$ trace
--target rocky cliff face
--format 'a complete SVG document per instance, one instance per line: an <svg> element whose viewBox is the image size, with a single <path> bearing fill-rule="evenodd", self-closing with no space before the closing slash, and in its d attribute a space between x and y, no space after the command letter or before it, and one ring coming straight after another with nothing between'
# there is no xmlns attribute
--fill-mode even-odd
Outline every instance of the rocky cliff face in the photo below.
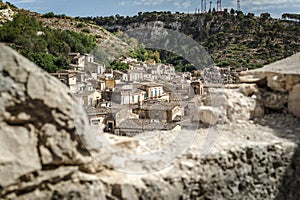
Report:
<svg viewBox="0 0 300 200"><path fill-rule="evenodd" d="M130 174L114 170L93 156L96 152L111 158L115 155L113 150L99 147L94 137L83 133L89 131L84 113L72 98L67 89L61 82L50 76L8 47L0 46L0 199L155 199L270 199L274 198L283 199L299 199L300 164L299 139L300 123L299 119L292 115L280 113L270 115L254 120L238 120L233 116L250 116L239 112L233 104L244 105L238 99L228 106L227 116L231 116L234 120L208 128L200 128L192 145L182 156L163 169L152 174ZM165 140L164 135L160 133L160 138L148 138L146 144L142 144L139 138L130 138L125 140L121 138L115 138L115 145L121 147L126 151L137 151L136 145L142 146L145 150L161 143ZM245 94L251 93L249 87L242 87L241 91ZM213 140L212 146L206 146L208 140ZM142 163L145 169L151 167L146 163ZM235 94L228 94L225 98L232 98ZM297 94L298 88L294 86L292 90ZM293 95L288 100L294 101ZM209 153L204 153L207 148ZM255 108L248 106L250 110ZM168 134L178 134L172 132ZM133 143L135 147L131 149Z"/></svg>

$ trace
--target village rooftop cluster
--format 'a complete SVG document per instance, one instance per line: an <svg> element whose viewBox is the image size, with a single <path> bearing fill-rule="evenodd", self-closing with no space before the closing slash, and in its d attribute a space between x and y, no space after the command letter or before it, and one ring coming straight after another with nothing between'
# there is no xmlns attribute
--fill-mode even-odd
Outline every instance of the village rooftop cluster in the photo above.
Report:
<svg viewBox="0 0 300 200"><path fill-rule="evenodd" d="M69 58L72 64L70 64L71 70L61 70L52 74L68 86L73 96L85 109L91 125L97 127L102 131L123 136L134 136L145 131L183 129L195 128L197 124L193 123L197 117L193 114L196 104L195 97L203 95L207 92L207 88L224 84L235 83L237 75L239 71L213 66L199 70L194 73L188 72L176 72L174 66L160 63L150 62L143 62L130 58L125 58L120 61L129 64L129 70L114 70L107 68L104 64L96 63L93 55L89 54L70 53Z"/></svg>

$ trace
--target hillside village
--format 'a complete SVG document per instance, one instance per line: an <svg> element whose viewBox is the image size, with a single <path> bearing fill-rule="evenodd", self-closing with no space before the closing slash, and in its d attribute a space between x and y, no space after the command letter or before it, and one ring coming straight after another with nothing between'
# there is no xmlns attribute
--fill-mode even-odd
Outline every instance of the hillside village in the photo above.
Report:
<svg viewBox="0 0 300 200"><path fill-rule="evenodd" d="M103 102L103 106L85 106L85 110L89 113L89 119L85 114L83 108L73 101L70 93L62 82L48 74L10 48L0 45L0 57L2 61L0 67L1 91L0 106L1 142L2 152L0 162L2 170L0 170L0 199L65 199L75 196L90 199L147 199L151 198L162 199L237 199L250 198L299 199L299 152L300 82L299 69L300 53L260 69L241 73L241 78L251 84L234 84L235 89L214 89L197 109L189 110L184 108L194 108L193 103L197 103L197 94L192 99L186 98L186 92L181 93L182 89L178 89L178 98L182 94L184 100L180 105L181 110L171 108L173 96L169 95L169 101L161 100L165 110L161 110L160 104L150 104L147 96L142 104L127 104L121 105L121 99L114 98L118 105L112 101L110 107ZM139 137L120 137L104 133L102 138L107 137L114 139L115 149L105 142L99 145L98 135L91 134L91 129L87 125L89 120L98 118L106 121L111 117L111 125L117 124L112 131L116 134L136 134L144 126L149 130L155 125L158 131L136 135ZM200 127L198 131L189 130L159 131L166 128L174 129L172 123L160 122L161 128L157 122L171 119L175 122L181 113L182 124L177 124L176 130L184 126L189 129L198 127L193 127L199 119L190 119L194 116L198 116L202 122L214 125L209 127ZM61 80L76 83L77 76L83 75L88 79L93 79L87 72L74 69L61 75ZM160 119L147 125L136 116L151 116L169 112L169 118ZM155 152L160 149L156 160L136 160L135 156L128 159L129 155L141 154L148 158L149 153ZM137 84L147 83L138 88L140 93L147 95L147 87L160 83L159 79L152 82L136 81ZM187 140L193 140L192 133L196 133L195 140L182 156L176 153ZM133 94L135 83L132 81L132 88L120 88ZM121 115L132 123L124 123L117 120ZM167 84L163 84L161 94L168 93ZM127 174L122 171L125 167L136 174ZM199 82L203 84L204 94L209 83ZM104 81L114 79L113 72ZM74 87L73 95L82 94ZM201 88L194 87L191 92L197 91L201 92ZM72 110L75 105L78 109L76 116ZM110 112L101 112L105 105ZM82 58L91 56L72 54ZM267 113L269 108L278 112ZM79 85L89 85L86 80ZM122 161L115 164L111 165L111 161ZM228 120L222 124L219 119ZM100 77L107 73L96 75ZM122 107L127 112L121 112ZM145 173L136 175L140 171ZM173 113L175 118L170 117Z"/></svg>
<svg viewBox="0 0 300 200"><path fill-rule="evenodd" d="M89 118L90 124L97 126L107 132L119 135L133 136L144 131L161 130L169 130L181 128L191 128L188 126L195 126L191 122L195 116L192 116L191 112L195 107L194 97L204 95L207 91L207 87L219 87L225 84L232 84L237 81L238 73L248 69L240 69L230 70L230 68L221 68L214 66L196 71L195 73L187 72L176 72L174 66L165 64L152 62L142 62L132 58L124 58L121 62L125 63L129 65L129 70L115 70L108 68L103 64L95 62L94 56L90 54L70 53L69 58L71 61L70 70L62 70L51 74L68 86L75 99L83 105Z"/></svg>
<svg viewBox="0 0 300 200"><path fill-rule="evenodd" d="M72 18L63 14L56 15L52 12L41 14L18 8L7 2L0 1L0 199L52 199L133 199L184 199L300 199L300 37L299 14L284 13L281 19L272 19L269 13L262 13L260 17L234 9L199 13L173 13L169 11L139 12L137 16L83 17ZM140 27L155 27L157 26L179 31L194 39L209 52L214 62L192 65L189 60L164 50L149 49L133 38L129 38L121 32ZM97 3L83 2L82 7L71 1L80 10L91 7L95 9ZM178 44L173 49L184 49L189 56L190 47ZM103 2L99 2L100 6L110 11ZM70 11L72 6L65 6ZM269 3L261 2L263 6Z"/></svg>

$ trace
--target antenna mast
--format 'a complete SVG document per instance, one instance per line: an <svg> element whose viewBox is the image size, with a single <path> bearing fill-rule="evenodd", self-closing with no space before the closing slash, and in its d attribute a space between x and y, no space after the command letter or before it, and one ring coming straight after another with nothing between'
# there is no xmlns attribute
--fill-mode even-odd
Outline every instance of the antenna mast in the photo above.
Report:
<svg viewBox="0 0 300 200"><path fill-rule="evenodd" d="M217 11L222 11L222 9L221 0L217 0Z"/></svg>
<svg viewBox="0 0 300 200"><path fill-rule="evenodd" d="M206 13L206 0L201 0L201 13Z"/></svg>
<svg viewBox="0 0 300 200"><path fill-rule="evenodd" d="M240 0L237 0L237 11L238 11L242 10L240 8Z"/></svg>

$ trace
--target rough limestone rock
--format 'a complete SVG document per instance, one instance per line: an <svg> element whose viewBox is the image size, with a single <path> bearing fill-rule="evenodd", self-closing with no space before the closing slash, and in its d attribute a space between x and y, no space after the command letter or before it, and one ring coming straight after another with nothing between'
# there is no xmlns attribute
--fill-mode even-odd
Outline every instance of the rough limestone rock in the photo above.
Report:
<svg viewBox="0 0 300 200"><path fill-rule="evenodd" d="M241 73L244 75L248 75L253 74L260 75L265 74L265 75L269 73L272 74L299 74L300 53L299 51L298 53L286 58L275 62L264 66L264 67L253 70Z"/></svg>
<svg viewBox="0 0 300 200"><path fill-rule="evenodd" d="M286 76L286 90L291 91L296 84L300 83L300 74L296 75L297 74L289 74L287 75Z"/></svg>
<svg viewBox="0 0 300 200"><path fill-rule="evenodd" d="M286 77L287 76L278 74L276 75L271 75L267 76L267 86L272 89L272 90L281 92L285 92L287 91L286 88Z"/></svg>
<svg viewBox="0 0 300 200"><path fill-rule="evenodd" d="M239 87L239 92L240 92L246 96L251 97L252 95L256 95L254 94L260 93L259 90L258 86L255 84L240 84L238 85Z"/></svg>
<svg viewBox="0 0 300 200"><path fill-rule="evenodd" d="M79 166L87 171L92 160L86 148L96 148L87 141L92 141L87 136L78 134L87 130L87 121L84 117L84 111L79 108L73 111L73 105L76 105L66 86L14 51L7 47L0 45L0 148L1 152L0 157L0 188L7 188L0 191L0 196L9 192L11 187L15 187L20 181L25 176L32 173L38 173L44 168L54 168L65 165L74 166ZM80 121L76 127L74 121ZM80 114L74 115L75 111Z"/></svg>
<svg viewBox="0 0 300 200"><path fill-rule="evenodd" d="M262 117L264 113L263 110L263 106L253 98L244 95L248 95L253 94L258 92L254 86L249 86L249 88L245 85L240 88L236 89L211 89L208 94L203 100L205 106L209 106L217 108L224 122L227 119L234 122L238 120L248 120L254 117Z"/></svg>
<svg viewBox="0 0 300 200"><path fill-rule="evenodd" d="M281 110L285 108L288 101L288 94L284 93L277 92L263 91L261 94L260 100L266 108L269 108L275 110Z"/></svg>
<svg viewBox="0 0 300 200"><path fill-rule="evenodd" d="M209 93L203 98L203 102L205 106L209 106L222 108L225 109L227 105L227 98L225 94L225 89L209 89Z"/></svg>
<svg viewBox="0 0 300 200"><path fill-rule="evenodd" d="M215 107L205 106L201 106L199 109L198 114L199 112L199 120L203 123L209 125L214 125L218 122L219 118L221 115L220 111Z"/></svg>
<svg viewBox="0 0 300 200"><path fill-rule="evenodd" d="M270 64L258 69L246 71L241 73L241 80L249 81L249 77L256 78L255 82L265 79L267 83L268 89L267 91L264 85L258 85L262 91L258 96L258 102L263 104L263 106L270 109L280 111L278 112L284 111L288 108L289 112L299 117L298 110L299 104L297 104L298 98L296 93L297 88L296 85L300 83L300 52L289 57Z"/></svg>
<svg viewBox="0 0 300 200"><path fill-rule="evenodd" d="M24 127L18 126L14 128L1 124L0 145L0 152L1 150L0 159L0 186L7 186L13 183L19 177L27 173L41 169L40 161L37 149L37 137L34 131L33 127L31 127L31 130Z"/></svg>
<svg viewBox="0 0 300 200"><path fill-rule="evenodd" d="M289 112L293 114L298 117L300 117L300 84L296 84L298 85L295 85L292 91L290 92L288 102L288 106Z"/></svg>
<svg viewBox="0 0 300 200"><path fill-rule="evenodd" d="M250 84L257 83L261 81L265 78L265 75L261 73L253 73L249 74L248 70L247 72L241 72L239 78L239 82L241 83L245 83Z"/></svg>
<svg viewBox="0 0 300 200"><path fill-rule="evenodd" d="M252 113L254 112L256 105L256 100L249 97L244 96L242 93L235 91L229 92L231 91L227 91L226 94L228 103L227 106L226 111L227 109L227 114L228 118L232 121L243 120L248 120L252 117Z"/></svg>
<svg viewBox="0 0 300 200"><path fill-rule="evenodd" d="M263 104L261 102L257 101L255 103L255 107L252 113L252 117L250 118L262 118L265 114L265 108Z"/></svg>

